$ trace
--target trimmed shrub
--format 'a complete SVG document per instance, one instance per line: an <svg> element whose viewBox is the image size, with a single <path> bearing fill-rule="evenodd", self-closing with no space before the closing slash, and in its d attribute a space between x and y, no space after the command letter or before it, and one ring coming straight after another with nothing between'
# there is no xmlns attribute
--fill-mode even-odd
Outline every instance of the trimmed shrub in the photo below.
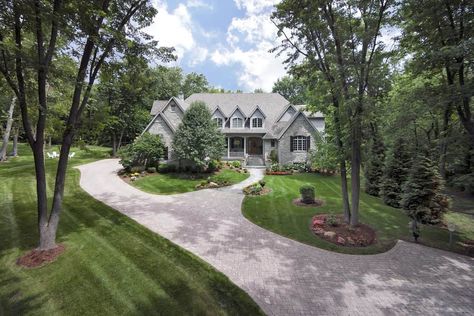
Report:
<svg viewBox="0 0 474 316"><path fill-rule="evenodd" d="M207 170L205 171L210 172L214 172L218 170L219 170L220 166L219 161L215 160L212 160L208 163Z"/></svg>
<svg viewBox="0 0 474 316"><path fill-rule="evenodd" d="M315 199L315 187L311 185L307 184L300 187L301 201L304 203L309 204L314 203Z"/></svg>
<svg viewBox="0 0 474 316"><path fill-rule="evenodd" d="M158 170L159 173L172 173L177 171L177 169L176 165L172 164L168 164L164 163L159 165Z"/></svg>
<svg viewBox="0 0 474 316"><path fill-rule="evenodd" d="M119 154L121 158L120 162L124 168L128 171L133 167L141 166L145 168L148 167L155 167L158 165L159 159L163 157L164 150L164 146L161 139L160 135L153 135L148 133L144 133L144 134L136 138L134 142L121 150Z"/></svg>
<svg viewBox="0 0 474 316"><path fill-rule="evenodd" d="M145 170L149 173L156 173L157 171L156 167L150 167Z"/></svg>
<svg viewBox="0 0 474 316"><path fill-rule="evenodd" d="M266 183L265 180L261 179L263 180L259 180L259 182L258 182L262 188L265 187Z"/></svg>
<svg viewBox="0 0 474 316"><path fill-rule="evenodd" d="M269 160L270 160L272 164L274 164L278 163L278 155L276 150L274 148L272 151L271 149L269 156Z"/></svg>
<svg viewBox="0 0 474 316"><path fill-rule="evenodd" d="M330 226L334 227L338 225L338 221L336 216L333 214L329 214L326 218L325 222Z"/></svg>
<svg viewBox="0 0 474 316"><path fill-rule="evenodd" d="M241 168L241 162L237 160L235 161L233 161L231 162L231 166L235 168Z"/></svg>

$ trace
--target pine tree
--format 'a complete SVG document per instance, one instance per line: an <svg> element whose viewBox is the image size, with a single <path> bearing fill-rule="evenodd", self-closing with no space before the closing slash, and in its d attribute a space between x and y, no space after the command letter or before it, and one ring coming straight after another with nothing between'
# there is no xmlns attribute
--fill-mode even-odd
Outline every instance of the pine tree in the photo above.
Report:
<svg viewBox="0 0 474 316"><path fill-rule="evenodd" d="M444 212L447 211L449 204L446 196L441 194L442 184L437 168L429 157L419 155L410 171L408 179L402 188L402 199L400 203L403 209L407 210L409 216L423 223L435 224L439 222Z"/></svg>
<svg viewBox="0 0 474 316"><path fill-rule="evenodd" d="M384 169L384 173L380 192L384 202L386 204L393 207L400 208L401 195L402 191L402 186L408 176L409 168L411 161L407 147L403 138L398 138L395 143L390 156L389 156Z"/></svg>
<svg viewBox="0 0 474 316"><path fill-rule="evenodd" d="M184 159L193 162L201 171L206 168L209 161L220 158L224 149L224 137L213 120L210 112L205 103L201 102L193 102L187 110L184 115L181 123L178 127L173 139L173 150L178 159Z"/></svg>
<svg viewBox="0 0 474 316"><path fill-rule="evenodd" d="M370 154L366 163L365 168L365 192L371 195L375 196L379 196L380 194L382 184L385 155L385 148L382 140L379 134L376 129L373 129Z"/></svg>

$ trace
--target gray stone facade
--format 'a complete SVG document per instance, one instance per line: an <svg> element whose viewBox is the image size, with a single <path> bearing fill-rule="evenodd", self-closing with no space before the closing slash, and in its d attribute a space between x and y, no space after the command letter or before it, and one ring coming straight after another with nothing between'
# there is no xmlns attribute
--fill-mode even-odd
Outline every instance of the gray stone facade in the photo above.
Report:
<svg viewBox="0 0 474 316"><path fill-rule="evenodd" d="M280 163L284 164L292 162L305 162L309 160L309 151L290 151L291 136L310 136L310 146L311 150L315 148L314 137L316 133L324 131L324 116L320 113L310 113L306 111L304 105L293 105L279 94L275 93L233 93L213 94L199 93L192 95L185 100L173 98L167 101L155 100L151 112L153 117L152 121L144 131L154 134L160 134L169 150L169 159L174 160L171 150L173 135L181 122L185 111L194 101L200 101L206 104L216 122L222 126L220 130L229 139L228 148L223 154L222 160L238 160L258 161L262 164L270 165L269 156L272 150L276 150Z"/></svg>
<svg viewBox="0 0 474 316"><path fill-rule="evenodd" d="M307 151L290 151L290 140L292 136L310 136L310 151L315 148L315 130L301 112L299 115L288 128L284 133L280 139L278 144L279 162L283 164L294 162L307 162L309 159L309 152Z"/></svg>

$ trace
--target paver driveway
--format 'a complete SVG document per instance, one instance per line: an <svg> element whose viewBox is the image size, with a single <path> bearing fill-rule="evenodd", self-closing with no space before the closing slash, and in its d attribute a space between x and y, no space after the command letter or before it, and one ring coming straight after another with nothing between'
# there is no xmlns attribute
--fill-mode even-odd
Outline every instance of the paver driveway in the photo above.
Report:
<svg viewBox="0 0 474 316"><path fill-rule="evenodd" d="M161 196L144 193L123 182L115 173L120 168L118 160L108 159L80 166L81 174L80 184L88 193L147 227L197 255L225 274L236 284L248 292L268 315L336 315L420 314L424 315L443 314L474 315L474 259L401 241L391 250L383 254L358 256L334 253L296 242L262 229L245 219L241 213L241 203L243 199L240 188L260 178L263 171L251 170L251 177L242 183L225 189L199 191L176 195Z"/></svg>

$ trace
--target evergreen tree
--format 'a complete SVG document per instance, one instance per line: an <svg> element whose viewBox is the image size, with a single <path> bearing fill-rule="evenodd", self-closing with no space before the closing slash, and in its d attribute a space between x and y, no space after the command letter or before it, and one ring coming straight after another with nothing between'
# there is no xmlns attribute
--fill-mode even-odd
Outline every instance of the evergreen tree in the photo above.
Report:
<svg viewBox="0 0 474 316"><path fill-rule="evenodd" d="M204 102L193 102L184 115L182 121L177 130L174 136L172 147L174 152L178 159L184 159L193 162L202 172L207 166L209 161L220 158L224 150L224 136L219 130L216 124L213 122L211 113Z"/></svg>
<svg viewBox="0 0 474 316"><path fill-rule="evenodd" d="M390 156L389 156L385 166L383 179L381 185L381 193L384 203L390 206L398 208L400 207L400 203L402 190L402 186L408 177L409 167L411 160L407 147L403 138L398 138L395 143Z"/></svg>
<svg viewBox="0 0 474 316"><path fill-rule="evenodd" d="M441 179L435 166L429 157L419 155L410 171L409 176L402 188L402 199L400 203L403 209L408 211L409 216L423 223L435 224L439 222L443 214L447 209L449 205L447 197L441 194L442 184Z"/></svg>
<svg viewBox="0 0 474 316"><path fill-rule="evenodd" d="M380 135L375 128L373 130L370 153L365 167L365 192L371 195L375 196L379 196L382 185L383 175L384 162L385 158L385 148L382 140Z"/></svg>

